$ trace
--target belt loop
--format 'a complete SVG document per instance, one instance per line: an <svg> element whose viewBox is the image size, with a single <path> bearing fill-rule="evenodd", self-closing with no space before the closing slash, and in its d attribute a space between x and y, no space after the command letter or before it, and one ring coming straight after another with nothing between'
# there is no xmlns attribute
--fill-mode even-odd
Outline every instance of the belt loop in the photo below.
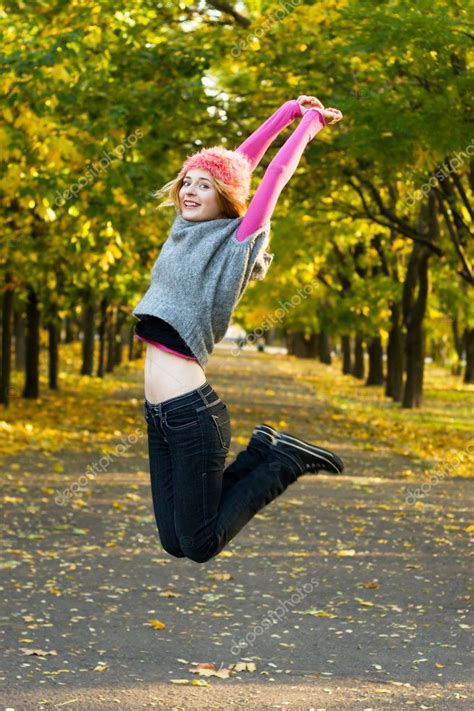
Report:
<svg viewBox="0 0 474 711"><path fill-rule="evenodd" d="M149 410L150 410L152 414L158 416L161 421L163 417L162 409L163 405L162 403L149 403L147 406Z"/></svg>
<svg viewBox="0 0 474 711"><path fill-rule="evenodd" d="M208 404L207 396L202 392L203 389L208 386L208 383L206 379L206 382L202 385L197 388L197 392L198 392L205 405L207 406Z"/></svg>

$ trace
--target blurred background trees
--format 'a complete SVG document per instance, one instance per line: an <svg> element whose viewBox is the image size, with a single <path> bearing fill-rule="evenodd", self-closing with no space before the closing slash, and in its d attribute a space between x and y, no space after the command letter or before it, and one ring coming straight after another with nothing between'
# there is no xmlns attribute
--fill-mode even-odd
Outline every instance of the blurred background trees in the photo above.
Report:
<svg viewBox="0 0 474 711"><path fill-rule="evenodd" d="M464 383L474 383L473 248L474 141L472 134L472 36L467 7L461 2L296 2L157 2L138 0L127 11L110 2L53 2L47 3L6 2L0 20L2 42L1 176L0 180L2 344L1 402L8 406L13 370L24 372L22 398L37 398L40 393L40 357L43 350L48 363L46 388L58 389L62 345L81 340L81 374L102 377L127 358L141 357L141 344L133 341L133 307L149 284L149 274L174 218L173 208L157 211L151 193L177 174L185 157L202 146L219 143L233 150L285 101L309 93L344 112L343 122L325 128L306 150L299 167L281 195L272 222L273 265L265 282L251 284L235 313L235 322L302 358L340 359L341 371L370 385L384 385L385 395L408 409L422 405L424 367L427 357L448 368ZM291 132L290 126L272 145L255 173L254 190L270 161Z"/></svg>

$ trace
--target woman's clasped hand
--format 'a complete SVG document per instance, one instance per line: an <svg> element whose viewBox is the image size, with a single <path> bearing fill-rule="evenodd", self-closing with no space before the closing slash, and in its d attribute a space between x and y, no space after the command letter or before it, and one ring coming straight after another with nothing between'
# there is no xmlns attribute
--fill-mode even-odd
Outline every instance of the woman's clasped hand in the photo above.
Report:
<svg viewBox="0 0 474 711"><path fill-rule="evenodd" d="M321 101L317 97L313 96L302 95L297 98L297 100L301 107L302 115L306 111L312 108L316 108L320 110L328 124L333 124L342 119L343 115L339 109L332 107L324 107Z"/></svg>

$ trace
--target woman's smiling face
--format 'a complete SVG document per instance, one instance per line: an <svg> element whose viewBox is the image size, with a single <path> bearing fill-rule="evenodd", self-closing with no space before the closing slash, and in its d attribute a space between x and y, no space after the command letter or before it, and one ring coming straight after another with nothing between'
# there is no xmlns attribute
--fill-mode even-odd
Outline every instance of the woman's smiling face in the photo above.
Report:
<svg viewBox="0 0 474 711"><path fill-rule="evenodd" d="M181 214L185 219L198 221L215 219L224 216L218 200L218 194L210 173L200 168L195 168L187 172L183 180L182 186L179 192L179 198Z"/></svg>

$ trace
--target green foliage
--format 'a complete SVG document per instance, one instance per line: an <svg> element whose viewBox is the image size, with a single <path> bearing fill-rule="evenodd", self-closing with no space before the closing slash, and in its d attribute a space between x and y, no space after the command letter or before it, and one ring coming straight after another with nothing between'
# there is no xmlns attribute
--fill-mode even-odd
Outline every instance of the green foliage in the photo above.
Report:
<svg viewBox="0 0 474 711"><path fill-rule="evenodd" d="M251 287L240 303L235 317L249 327L257 327L265 316L306 285L313 284L312 293L286 314L284 324L314 330L326 325L334 334L356 329L368 336L388 329L389 304L399 296L413 240L392 221L366 211L354 186L355 177L367 178L387 205L394 196L393 212L409 224L416 222L420 202L407 203L407 198L427 180L446 156L465 151L472 137L472 55L467 6L449 1L338 2L286 4L261 1L235 4L235 14L220 12L206 1L192 4L138 0L127 10L107 0L68 3L7 3L1 20L2 54L0 81L4 100L0 128L2 156L0 269L11 273L21 299L29 282L39 290L44 303L58 303L64 315L74 309L91 286L117 305L134 306L172 221L173 210L156 211L151 192L175 176L186 156L202 145L221 143L233 149L282 103L303 93L317 95L326 106L338 106L345 116L341 124L326 127L308 147L293 178L284 189L273 216L272 249L276 256L266 281ZM444 257L432 260L437 309L468 324L468 295L458 298L460 256L442 219L438 243ZM472 206L472 189L467 180L471 159L465 153L456 173ZM292 127L273 144L256 172L254 187ZM469 227L471 219L456 193L452 200ZM469 262L471 246L466 236L460 246ZM372 244L375 234L380 236L377 250Z"/></svg>

